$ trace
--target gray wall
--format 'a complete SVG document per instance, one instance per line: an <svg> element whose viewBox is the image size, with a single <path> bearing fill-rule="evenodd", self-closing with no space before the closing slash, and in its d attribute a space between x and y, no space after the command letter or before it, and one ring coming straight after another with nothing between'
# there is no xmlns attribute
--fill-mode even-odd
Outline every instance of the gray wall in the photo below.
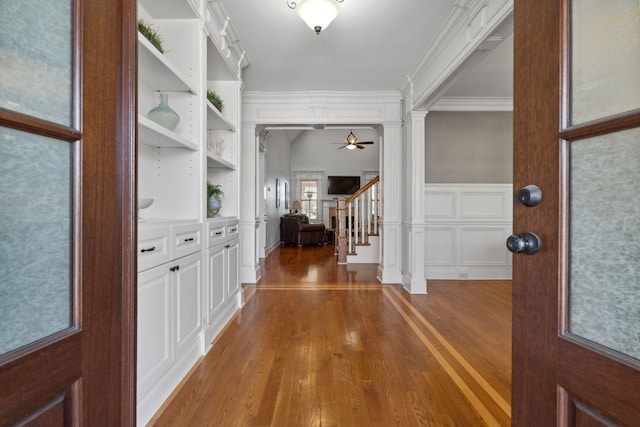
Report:
<svg viewBox="0 0 640 427"><path fill-rule="evenodd" d="M285 208L285 182L287 183L291 192L290 176L291 172L290 142L285 132L271 131L271 138L264 143L266 147L265 162L265 196L267 221L266 238L266 248L269 249L280 241L279 230L279 217L290 212ZM280 206L276 209L276 179L279 179L280 189Z"/></svg>
<svg viewBox="0 0 640 427"><path fill-rule="evenodd" d="M331 199L337 196L327 194L327 176L362 176L364 170L379 170L379 155L380 147L378 130L358 129L353 130L359 141L374 141L373 145L366 145L364 149L349 150L345 148L339 149L344 143L345 137L349 134L349 130L326 129L326 130L303 131L291 145L291 163L293 172L306 171L324 171L325 178L322 184L322 190L321 199ZM360 183L364 186L364 180Z"/></svg>
<svg viewBox="0 0 640 427"><path fill-rule="evenodd" d="M512 112L440 112L434 111L426 115L426 146L425 183L512 183L513 127L512 121L513 117Z"/></svg>

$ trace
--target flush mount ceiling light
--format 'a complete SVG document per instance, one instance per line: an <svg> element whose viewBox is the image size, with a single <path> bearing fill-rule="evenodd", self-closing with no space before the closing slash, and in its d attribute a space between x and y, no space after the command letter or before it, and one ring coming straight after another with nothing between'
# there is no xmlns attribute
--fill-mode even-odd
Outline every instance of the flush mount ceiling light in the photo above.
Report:
<svg viewBox="0 0 640 427"><path fill-rule="evenodd" d="M287 0L287 5L292 9L297 9L299 16L304 20L307 25L319 35L320 32L328 27L331 22L335 19L339 10L338 3L341 3L345 0L300 0L296 2Z"/></svg>

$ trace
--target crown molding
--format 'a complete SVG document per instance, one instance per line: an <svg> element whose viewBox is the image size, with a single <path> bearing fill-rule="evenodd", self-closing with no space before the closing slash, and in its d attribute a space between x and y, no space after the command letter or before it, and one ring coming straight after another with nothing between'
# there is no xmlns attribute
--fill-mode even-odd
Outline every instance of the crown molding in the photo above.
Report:
<svg viewBox="0 0 640 427"><path fill-rule="evenodd" d="M479 111L513 111L513 97L462 98L456 97L442 97L429 108L429 111L456 111L460 112Z"/></svg>

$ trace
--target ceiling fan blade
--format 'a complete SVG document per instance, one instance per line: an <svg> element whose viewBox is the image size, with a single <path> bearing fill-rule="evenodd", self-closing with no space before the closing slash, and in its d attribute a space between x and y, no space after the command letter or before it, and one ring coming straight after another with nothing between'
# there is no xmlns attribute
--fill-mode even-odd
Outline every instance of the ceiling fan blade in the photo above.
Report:
<svg viewBox="0 0 640 427"><path fill-rule="evenodd" d="M359 149L363 149L366 147L363 147L358 144L356 144L356 147Z"/></svg>
<svg viewBox="0 0 640 427"><path fill-rule="evenodd" d="M358 142L355 144L364 144L362 145L374 144L374 142L372 141L366 141L362 142Z"/></svg>
<svg viewBox="0 0 640 427"><path fill-rule="evenodd" d="M343 146L336 148L338 149L342 149L347 147L347 145L343 145Z"/></svg>

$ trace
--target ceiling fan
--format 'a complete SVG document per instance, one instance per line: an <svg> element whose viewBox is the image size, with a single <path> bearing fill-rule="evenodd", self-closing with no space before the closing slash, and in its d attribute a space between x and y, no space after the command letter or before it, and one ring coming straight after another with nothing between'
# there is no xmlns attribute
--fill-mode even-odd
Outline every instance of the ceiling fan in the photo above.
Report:
<svg viewBox="0 0 640 427"><path fill-rule="evenodd" d="M337 148L340 149L345 148L350 149L352 150L356 148L360 149L364 149L363 145L367 145L374 144L374 142L372 141L368 141L358 142L358 138L354 135L352 130L344 140L345 144L344 146Z"/></svg>

